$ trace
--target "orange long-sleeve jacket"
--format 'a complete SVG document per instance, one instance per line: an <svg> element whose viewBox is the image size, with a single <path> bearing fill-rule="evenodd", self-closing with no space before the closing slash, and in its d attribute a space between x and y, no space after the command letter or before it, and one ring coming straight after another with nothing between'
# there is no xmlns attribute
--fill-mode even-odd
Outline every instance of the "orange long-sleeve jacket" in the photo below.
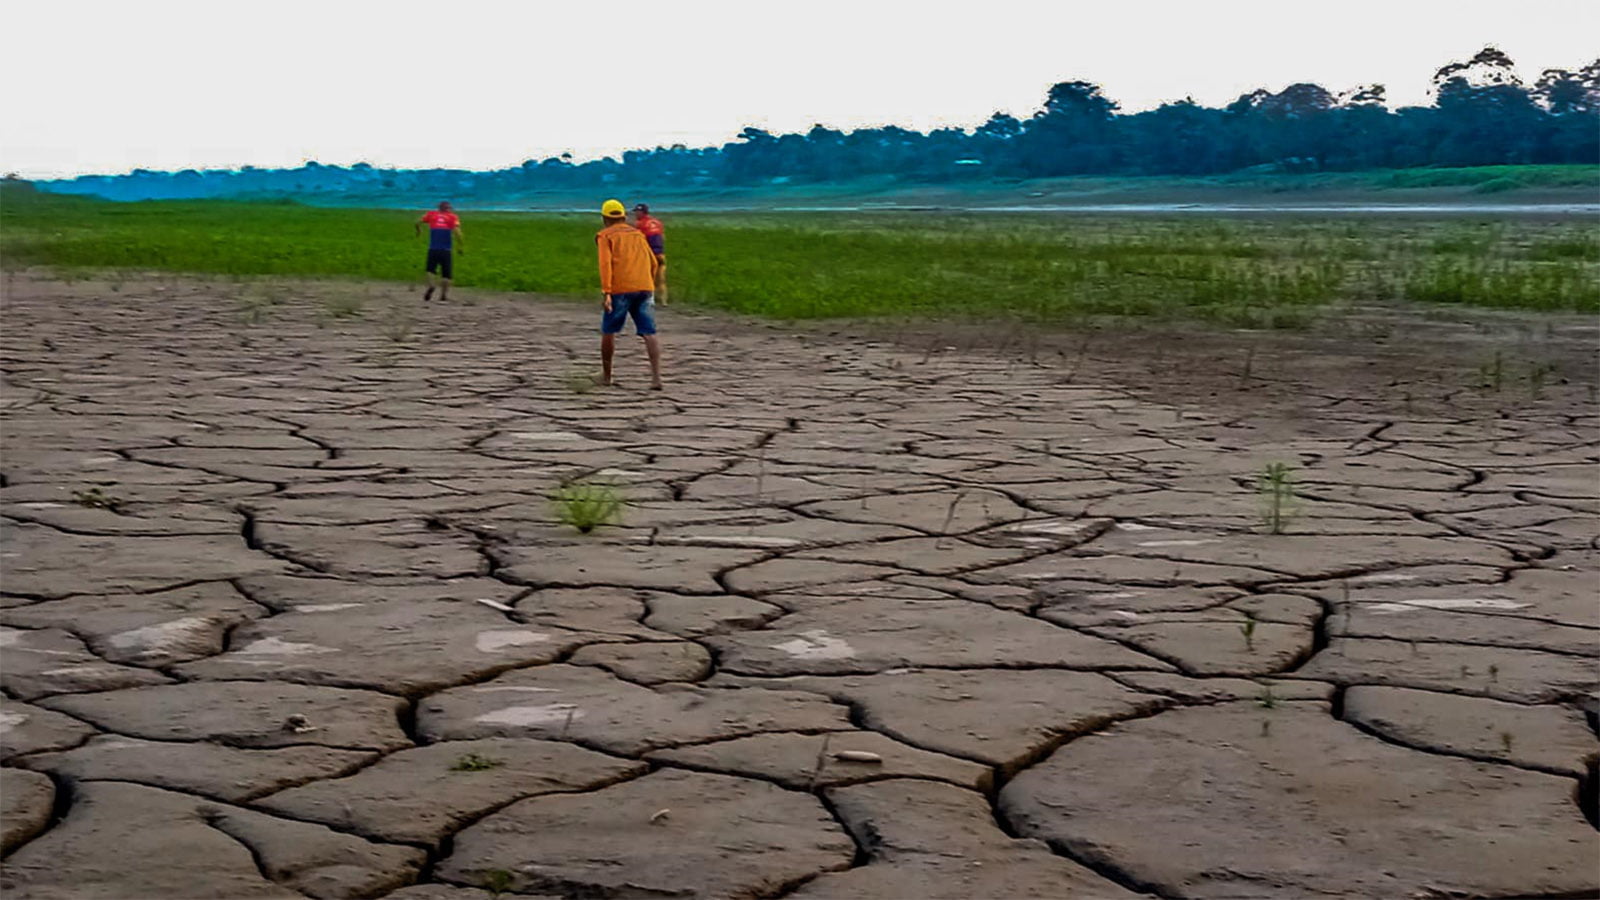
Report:
<svg viewBox="0 0 1600 900"><path fill-rule="evenodd" d="M608 295L655 290L657 273L660 264L643 233L623 222L603 228L596 236L599 267L602 291Z"/></svg>

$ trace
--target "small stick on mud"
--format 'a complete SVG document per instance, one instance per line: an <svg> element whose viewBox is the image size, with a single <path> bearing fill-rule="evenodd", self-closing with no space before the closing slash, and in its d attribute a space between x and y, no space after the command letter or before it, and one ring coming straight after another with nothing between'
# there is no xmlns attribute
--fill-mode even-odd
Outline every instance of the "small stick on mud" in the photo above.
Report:
<svg viewBox="0 0 1600 900"><path fill-rule="evenodd" d="M829 744L831 740L831 734L824 734L822 743L810 781L809 790L816 791L822 770L826 763Z"/></svg>

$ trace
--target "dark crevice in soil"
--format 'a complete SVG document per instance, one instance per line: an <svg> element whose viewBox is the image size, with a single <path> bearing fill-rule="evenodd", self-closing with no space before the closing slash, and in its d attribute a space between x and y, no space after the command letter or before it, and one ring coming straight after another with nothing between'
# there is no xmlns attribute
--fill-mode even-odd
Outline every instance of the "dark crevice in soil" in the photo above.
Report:
<svg viewBox="0 0 1600 900"><path fill-rule="evenodd" d="M1156 885L1144 881L1117 865L1103 854L1098 852L1079 852L1062 842L1050 840L1041 840L1052 852L1077 864L1130 892L1172 900L1177 896L1161 892ZM1031 837L1020 832L1002 811L998 798L1001 786L998 782L990 798L995 825L998 829L1012 839L1027 839Z"/></svg>
<svg viewBox="0 0 1600 900"><path fill-rule="evenodd" d="M1600 759L1590 759L1586 772L1579 782L1576 798L1577 804L1592 827L1600 831Z"/></svg>

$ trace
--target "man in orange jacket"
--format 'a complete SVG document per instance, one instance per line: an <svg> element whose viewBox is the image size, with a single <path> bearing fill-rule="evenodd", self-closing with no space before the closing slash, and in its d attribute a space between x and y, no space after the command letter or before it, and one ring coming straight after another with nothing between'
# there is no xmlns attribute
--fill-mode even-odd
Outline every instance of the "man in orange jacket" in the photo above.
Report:
<svg viewBox="0 0 1600 900"><path fill-rule="evenodd" d="M636 332L643 338L650 363L653 390L662 390L660 350L653 313L654 302L653 295L660 263L643 233L626 223L626 210L620 201L613 199L604 202L601 211L604 227L596 236L603 303L601 352L604 384L611 385L615 335L622 331L628 318L633 318Z"/></svg>

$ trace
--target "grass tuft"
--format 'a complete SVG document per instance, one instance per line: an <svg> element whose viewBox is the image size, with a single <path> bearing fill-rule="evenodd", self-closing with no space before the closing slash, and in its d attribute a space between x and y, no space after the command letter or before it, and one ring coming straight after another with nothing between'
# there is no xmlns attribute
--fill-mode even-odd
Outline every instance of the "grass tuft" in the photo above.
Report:
<svg viewBox="0 0 1600 900"><path fill-rule="evenodd" d="M601 525L612 524L619 520L623 503L615 487L608 483L592 481L579 481L564 485L557 490L554 499L559 521L574 528L581 533L588 534Z"/></svg>

